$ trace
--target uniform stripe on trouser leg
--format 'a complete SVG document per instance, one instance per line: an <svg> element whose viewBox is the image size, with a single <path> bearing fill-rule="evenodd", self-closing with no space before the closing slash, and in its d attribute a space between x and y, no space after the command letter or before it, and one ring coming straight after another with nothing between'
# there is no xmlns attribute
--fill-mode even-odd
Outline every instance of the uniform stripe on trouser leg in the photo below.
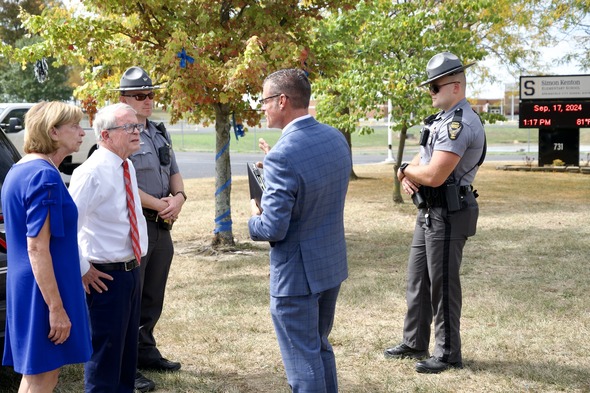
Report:
<svg viewBox="0 0 590 393"><path fill-rule="evenodd" d="M451 327L449 285L449 264L450 254L451 232L451 224L448 220L444 220L445 224L444 242L443 251L443 290L442 297L444 321L444 340L442 361L447 362L448 360L448 355L451 350Z"/></svg>

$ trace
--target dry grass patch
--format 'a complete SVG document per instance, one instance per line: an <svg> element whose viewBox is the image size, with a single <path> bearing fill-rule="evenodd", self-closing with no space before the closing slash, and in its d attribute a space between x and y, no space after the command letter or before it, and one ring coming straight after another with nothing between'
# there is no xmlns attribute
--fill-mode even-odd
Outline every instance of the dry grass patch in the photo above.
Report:
<svg viewBox="0 0 590 393"><path fill-rule="evenodd" d="M581 174L508 172L496 170L492 164L483 165L477 180L481 212L477 235L468 241L462 266L463 302L462 334L465 369L432 376L416 374L413 361L386 360L382 354L384 347L400 342L405 310L406 265L416 210L408 200L403 206L392 204L392 165L378 164L354 167L361 180L351 182L345 213L346 234L348 242L350 277L342 286L332 338L337 358L341 393L422 392L590 392L589 340L590 314L588 289L590 236L590 178ZM232 183L233 229L238 246L219 252L209 247L214 225L214 179L190 180L186 182L189 197L181 218L173 228L176 251L168 286L165 310L156 335L164 356L183 363L182 371L173 374L145 373L158 384L158 392L287 393L288 389L269 313L268 276L268 244L249 241L246 222L250 216L246 177L237 177ZM81 367L75 366L66 368L58 392L82 392Z"/></svg>

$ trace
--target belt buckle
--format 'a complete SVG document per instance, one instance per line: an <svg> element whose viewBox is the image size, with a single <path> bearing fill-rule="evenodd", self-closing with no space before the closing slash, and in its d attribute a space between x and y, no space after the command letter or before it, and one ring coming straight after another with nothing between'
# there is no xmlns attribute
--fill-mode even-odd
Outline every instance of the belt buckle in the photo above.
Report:
<svg viewBox="0 0 590 393"><path fill-rule="evenodd" d="M132 261L124 262L124 270L127 272L133 270L135 266L134 265L135 259L130 260Z"/></svg>

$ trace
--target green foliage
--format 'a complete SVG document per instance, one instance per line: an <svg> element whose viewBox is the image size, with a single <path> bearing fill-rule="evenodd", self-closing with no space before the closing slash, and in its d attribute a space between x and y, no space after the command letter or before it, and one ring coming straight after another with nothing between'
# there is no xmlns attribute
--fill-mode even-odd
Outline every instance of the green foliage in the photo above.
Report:
<svg viewBox="0 0 590 393"><path fill-rule="evenodd" d="M544 24L553 24L558 36L554 37L556 41L562 40L570 42L571 46L578 50L574 53L564 53L560 61L565 64L576 61L585 69L590 69L590 2L587 0L551 0L545 12L541 13Z"/></svg>
<svg viewBox="0 0 590 393"><path fill-rule="evenodd" d="M131 65L143 66L153 79L165 87L159 94L157 100L169 110L173 122L183 118L196 122L208 123L216 119L215 104L227 105L230 113L235 111L238 121L252 125L259 123L261 112L253 111L246 97L259 95L264 77L276 69L300 66L300 56L307 43L310 22L318 18L325 7L344 2L296 1L248 3L240 1L192 1L176 0L135 2L131 5L117 0L106 0L101 2L83 1L89 12L76 14L63 8L46 9L40 16L24 14L24 24L34 34L44 37L43 42L11 54L25 64L32 59L54 56L59 64L77 64L83 67L82 78L84 83L74 93L80 99L92 95L100 104L114 98L115 94L107 89L116 87L124 70ZM182 69L177 54L183 49L195 61Z"/></svg>
<svg viewBox="0 0 590 393"><path fill-rule="evenodd" d="M112 89L117 87L121 75L128 66L137 65L145 69L154 81L164 87L158 94L157 100L170 114L172 124L182 118L206 125L214 120L216 128L216 151L221 153L216 162L218 188L231 182L229 151L223 148L229 139L230 115L234 113L237 122L249 125L259 124L262 113L252 109L248 98L259 95L264 77L277 69L302 66L304 49L308 45L310 22L321 17L321 13L349 1L298 1L246 2L239 0L143 0L130 3L117 0L83 0L87 12L76 12L62 8L45 9L39 16L23 13L24 26L32 33L42 37L43 41L21 49L0 45L1 54L20 62L23 66L42 57L55 57L57 65L80 65L83 84L75 90L75 96L85 102L96 102L100 106L117 98ZM231 187L223 187L223 191L216 194L216 211L231 228L230 201ZM232 232L224 229L220 235L216 234L213 244L233 244ZM178 54L184 49L193 60L182 68Z"/></svg>
<svg viewBox="0 0 590 393"><path fill-rule="evenodd" d="M406 131L436 110L431 107L431 100L427 90L418 86L426 79L425 67L430 58L437 53L445 51L453 52L465 63L481 61L488 55L499 56L502 60L517 67L522 59L534 60L535 54L526 49L531 43L522 39L519 29L526 30L533 40L539 42L546 38L549 25L537 22L540 5L536 1L490 0L451 0L443 2L436 0L397 2L385 0L368 0L359 2L355 8L346 13L332 13L317 26L317 34L311 51L333 63L332 72L326 72L315 88L318 116L324 121L346 132L353 132L363 117L372 116L378 119L385 115L384 107L390 102L394 130L401 132L397 161L402 162ZM468 80L474 80L475 75L487 76L488 70L479 67L468 70ZM398 189L393 199L401 201ZM500 120L492 117L489 121Z"/></svg>
<svg viewBox="0 0 590 393"><path fill-rule="evenodd" d="M485 124L494 124L498 121L505 121L507 120L505 116L501 114L496 113L482 112L483 113L479 113L480 117L484 123Z"/></svg>
<svg viewBox="0 0 590 393"><path fill-rule="evenodd" d="M422 119L433 111L430 98L425 89L417 86L426 79L425 67L429 59L435 54L442 51L450 51L456 54L465 62L478 61L491 54L501 55L508 62L516 62L522 58L524 42L519 42L515 27L526 26L533 20L535 9L526 1L453 0L442 3L436 0L412 2L394 2L383 0L361 1L351 12L330 14L317 28L317 36L311 51L332 60L338 72L325 73L316 90L318 112L322 119L346 131L354 130L360 119L371 113L377 118L384 116L384 106L391 102L395 130L399 131L420 123ZM469 80L478 73L470 70ZM479 67L479 73L486 73Z"/></svg>
<svg viewBox="0 0 590 393"><path fill-rule="evenodd" d="M564 166L565 164L565 162L560 159L555 159L554 161L553 159L552 165L555 166Z"/></svg>
<svg viewBox="0 0 590 393"><path fill-rule="evenodd" d="M0 62L0 102L34 102L56 100L66 101L72 98L73 89L70 85L68 81L69 68L65 66L55 66L52 58L47 59L48 69L48 78L42 83L36 78L33 67L23 69L19 64L9 63L5 61ZM15 45L19 46L38 41L38 39L32 39L20 38Z"/></svg>
<svg viewBox="0 0 590 393"><path fill-rule="evenodd" d="M41 0L21 0L17 1L11 0L0 0L0 37L3 42L10 45L14 45L18 40L24 36L27 32L18 17L21 8L32 14L40 14L45 5L45 1Z"/></svg>
<svg viewBox="0 0 590 393"><path fill-rule="evenodd" d="M62 66L56 67L52 66L53 60L48 58L49 67L48 78L44 83L40 83L35 76L33 68L23 69L16 63L10 63L7 58L0 58L0 102L36 102L42 100L69 100L72 96L73 88L69 85L67 76L69 72L68 68ZM17 48L37 42L37 39L25 37L27 31L18 17L21 8L32 15L40 14L45 6L45 2L40 0L32 0L14 1L0 0L0 39L5 43Z"/></svg>
<svg viewBox="0 0 590 393"><path fill-rule="evenodd" d="M73 88L69 86L67 77L68 71L67 67L61 66L57 68L49 65L48 78L44 83L40 83L36 78L32 68L23 70L19 65L0 63L0 102L33 102L57 100L66 101L72 99ZM51 58L47 61L51 64Z"/></svg>

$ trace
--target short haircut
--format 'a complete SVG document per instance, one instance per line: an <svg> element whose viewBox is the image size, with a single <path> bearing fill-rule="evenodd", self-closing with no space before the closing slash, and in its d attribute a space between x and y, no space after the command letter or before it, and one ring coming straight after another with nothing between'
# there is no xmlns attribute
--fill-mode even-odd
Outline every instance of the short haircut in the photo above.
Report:
<svg viewBox="0 0 590 393"><path fill-rule="evenodd" d="M124 103L117 103L101 108L97 113L93 123L93 127L97 141L101 141L101 131L117 126L117 113L121 111L128 111L134 114L138 113L129 105Z"/></svg>
<svg viewBox="0 0 590 393"><path fill-rule="evenodd" d="M271 95L278 94L285 94L291 101L291 105L297 109L304 109L309 107L311 92L311 85L304 71L299 69L283 69L275 72L268 76L264 81L265 86L267 83L270 85Z"/></svg>
<svg viewBox="0 0 590 393"><path fill-rule="evenodd" d="M53 128L63 125L79 123L84 116L81 109L73 105L58 101L42 101L29 109L24 117L25 129L23 151L28 154L31 153L50 154L55 152L59 147L58 142L52 139L50 134Z"/></svg>

